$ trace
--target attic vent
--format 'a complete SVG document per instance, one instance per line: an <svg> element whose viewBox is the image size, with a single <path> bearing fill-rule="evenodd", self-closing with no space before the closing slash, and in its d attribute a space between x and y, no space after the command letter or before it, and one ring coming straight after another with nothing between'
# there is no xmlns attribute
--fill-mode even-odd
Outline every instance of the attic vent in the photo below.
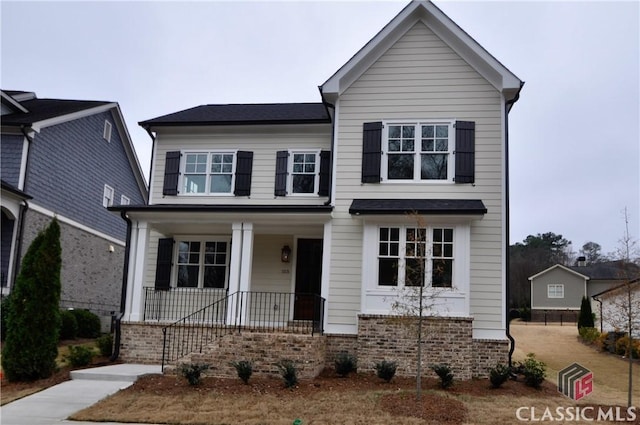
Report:
<svg viewBox="0 0 640 425"><path fill-rule="evenodd" d="M110 142L112 130L112 126L110 122L106 120L105 119L103 134L103 138L108 142Z"/></svg>

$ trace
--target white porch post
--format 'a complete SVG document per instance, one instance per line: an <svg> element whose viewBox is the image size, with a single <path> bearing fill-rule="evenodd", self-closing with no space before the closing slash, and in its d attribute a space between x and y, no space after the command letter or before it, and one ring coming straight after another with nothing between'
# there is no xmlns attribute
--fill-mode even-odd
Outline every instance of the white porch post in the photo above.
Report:
<svg viewBox="0 0 640 425"><path fill-rule="evenodd" d="M144 274L146 262L146 257L149 235L149 231L147 222L141 221L133 221L130 245L129 267L129 271L127 279L127 301L125 311L124 320L136 322L142 321L144 317Z"/></svg>
<svg viewBox="0 0 640 425"><path fill-rule="evenodd" d="M328 320L329 292L331 273L331 258L332 236L332 223L329 221L324 224L323 247L322 270L321 288L320 295L325 301L323 312L323 329L327 330Z"/></svg>
<svg viewBox="0 0 640 425"><path fill-rule="evenodd" d="M249 308L248 305L251 301L251 295L247 292L250 290L251 282L253 247L254 238L253 235L253 223L243 223L242 242L242 266L240 270L240 275L239 290L244 293L242 308L239 316L241 325L246 325Z"/></svg>
<svg viewBox="0 0 640 425"><path fill-rule="evenodd" d="M229 276L228 294L232 295L240 290L240 281L242 262L242 253L243 239L242 234L243 224L240 222L232 224L231 256ZM234 324L234 314L236 310L237 297L229 298L229 302L227 308L227 324Z"/></svg>

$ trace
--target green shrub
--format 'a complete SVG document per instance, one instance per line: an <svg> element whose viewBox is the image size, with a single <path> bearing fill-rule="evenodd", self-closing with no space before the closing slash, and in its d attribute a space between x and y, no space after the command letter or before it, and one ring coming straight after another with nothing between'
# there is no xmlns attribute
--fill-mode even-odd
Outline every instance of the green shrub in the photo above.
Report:
<svg viewBox="0 0 640 425"><path fill-rule="evenodd" d="M600 335L600 333L596 328L590 327L581 327L583 328L579 328L579 334L583 341L590 343L595 343L598 339Z"/></svg>
<svg viewBox="0 0 640 425"><path fill-rule="evenodd" d="M381 362L377 362L374 366L376 373L377 377L389 383L395 375L397 368L397 362L382 360Z"/></svg>
<svg viewBox="0 0 640 425"><path fill-rule="evenodd" d="M60 315L61 319L60 336L59 335L60 340L71 340L76 338L78 333L78 324L74 314L68 310L61 310Z"/></svg>
<svg viewBox="0 0 640 425"><path fill-rule="evenodd" d="M284 382L286 388L290 388L295 386L298 382L297 373L297 369L292 361L287 359L283 359L276 364L279 369Z"/></svg>
<svg viewBox="0 0 640 425"><path fill-rule="evenodd" d="M1 298L0 305L0 340L3 341L5 340L7 328L7 322L9 307L10 300L10 296L6 296Z"/></svg>
<svg viewBox="0 0 640 425"><path fill-rule="evenodd" d="M453 383L454 376L449 366L445 364L438 364L430 367L436 374L440 379L440 384L441 388L446 389L450 387Z"/></svg>
<svg viewBox="0 0 640 425"><path fill-rule="evenodd" d="M101 330L101 325L99 317L93 313L88 310L80 309L70 310L75 317L78 325L78 337L83 338L96 338L100 336Z"/></svg>
<svg viewBox="0 0 640 425"><path fill-rule="evenodd" d="M232 362L231 364L235 369L239 378L243 381L244 384L248 384L248 382L251 376L253 371L253 367L251 362L246 360L242 360L237 362Z"/></svg>
<svg viewBox="0 0 640 425"><path fill-rule="evenodd" d="M210 368L210 364L200 363L192 363L188 364L184 363L186 364L181 364L178 368L179 373L188 381L189 385L194 386L200 384L202 377L202 373Z"/></svg>
<svg viewBox="0 0 640 425"><path fill-rule="evenodd" d="M6 336L2 349L2 367L8 381L30 381L49 377L56 369L57 345L59 340L60 322L60 278L61 260L60 227L55 217L46 229L38 234L29 247L22 260L21 267L11 294L11 300L7 313L7 325Z"/></svg>
<svg viewBox="0 0 640 425"><path fill-rule="evenodd" d="M78 346L68 346L69 353L65 357L71 366L77 367L81 366L85 366L90 364L95 354L93 350L85 346L80 345Z"/></svg>
<svg viewBox="0 0 640 425"><path fill-rule="evenodd" d="M539 389L546 376L546 364L536 359L534 353L529 353L524 361L520 363L522 372L524 376L526 385L534 388Z"/></svg>
<svg viewBox="0 0 640 425"><path fill-rule="evenodd" d="M336 373L342 377L346 377L348 374L357 370L357 361L355 357L347 353L339 353L336 357L334 364Z"/></svg>
<svg viewBox="0 0 640 425"><path fill-rule="evenodd" d="M113 352L113 338L112 334L105 334L100 336L100 337L96 339L96 345L100 352L101 356L106 357L110 357Z"/></svg>
<svg viewBox="0 0 640 425"><path fill-rule="evenodd" d="M511 368L507 365L502 364L498 363L494 368L490 369L489 377L491 384L493 388L498 388L507 381L511 373Z"/></svg>
<svg viewBox="0 0 640 425"><path fill-rule="evenodd" d="M527 322L531 321L531 309L528 307L522 307L518 309L519 314L522 321L526 321Z"/></svg>
<svg viewBox="0 0 640 425"><path fill-rule="evenodd" d="M586 296L582 296L580 312L578 318L578 324L577 322L578 329L585 327L592 328L594 327L594 315L592 311L590 299Z"/></svg>

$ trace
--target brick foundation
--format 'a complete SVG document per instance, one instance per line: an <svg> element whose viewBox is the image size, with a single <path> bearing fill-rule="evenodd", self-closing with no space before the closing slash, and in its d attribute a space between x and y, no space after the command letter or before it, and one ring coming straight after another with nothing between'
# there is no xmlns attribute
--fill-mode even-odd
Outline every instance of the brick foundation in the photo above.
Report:
<svg viewBox="0 0 640 425"><path fill-rule="evenodd" d="M415 376L417 360L417 319L378 315L359 315L358 335L345 335L329 334L316 336L282 333L247 332L226 335L213 342L203 353L189 356L183 362L207 362L212 366L207 374L215 376L237 377L235 369L229 364L233 361L252 360L255 375L278 375L279 371L275 364L282 359L290 359L296 364L300 378L314 378L326 367L332 368L337 354L344 351L357 357L359 371L369 372L374 370L375 363L385 359L398 362L397 376ZM428 367L434 364L445 363L451 367L456 379L467 380L473 377L487 377L489 369L500 363L507 364L509 345L508 340L473 340L472 335L472 318L453 318L437 317L425 319L423 323L423 368L425 377L434 374ZM128 362L160 364L162 358L163 328L167 324L124 322L122 326L120 358Z"/></svg>

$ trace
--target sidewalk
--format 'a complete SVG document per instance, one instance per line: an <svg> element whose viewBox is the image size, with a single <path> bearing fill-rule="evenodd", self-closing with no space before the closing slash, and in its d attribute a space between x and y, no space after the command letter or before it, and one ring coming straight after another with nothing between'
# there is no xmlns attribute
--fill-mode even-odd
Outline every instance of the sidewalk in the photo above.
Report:
<svg viewBox="0 0 640 425"><path fill-rule="evenodd" d="M72 424L76 425L93 424L88 422L65 421L68 416L99 401L105 397L129 386L139 377L144 375L161 373L161 367L153 365L120 364L96 368L80 370L71 372L72 379L39 392L7 404L0 408L0 424L5 425L47 425ZM111 425L104 422L100 425Z"/></svg>

